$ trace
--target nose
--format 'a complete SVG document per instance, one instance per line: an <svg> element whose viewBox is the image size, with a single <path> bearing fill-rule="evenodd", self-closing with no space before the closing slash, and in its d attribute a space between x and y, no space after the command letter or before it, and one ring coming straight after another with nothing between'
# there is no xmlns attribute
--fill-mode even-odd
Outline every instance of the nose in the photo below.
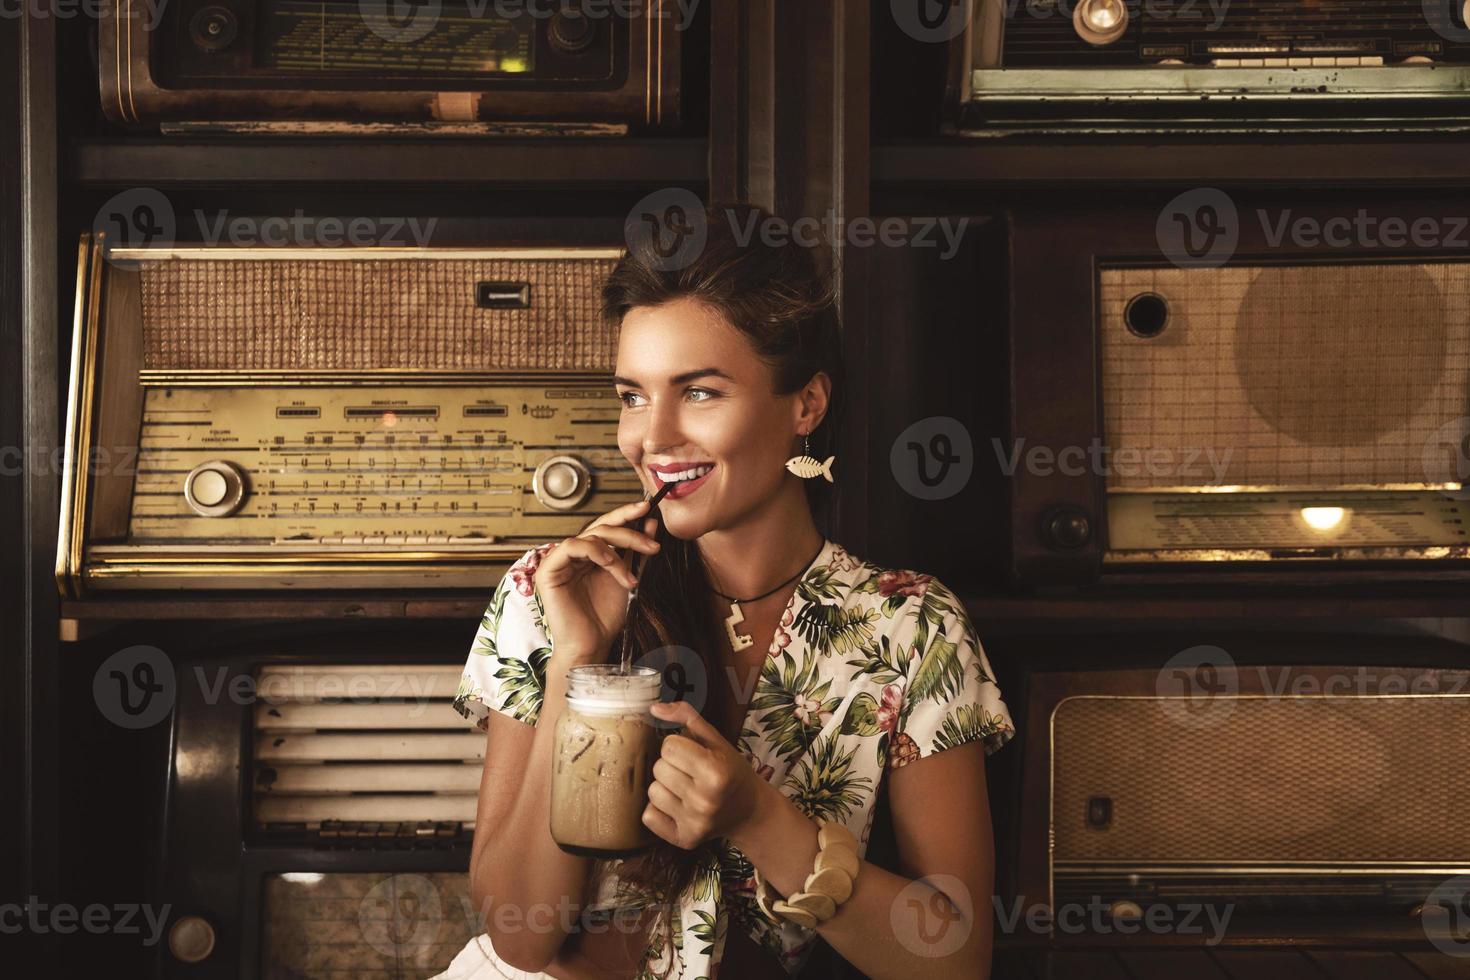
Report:
<svg viewBox="0 0 1470 980"><path fill-rule="evenodd" d="M644 455L660 455L683 442L680 432L677 403L672 404L666 399L656 399L645 415L647 421L642 442Z"/></svg>

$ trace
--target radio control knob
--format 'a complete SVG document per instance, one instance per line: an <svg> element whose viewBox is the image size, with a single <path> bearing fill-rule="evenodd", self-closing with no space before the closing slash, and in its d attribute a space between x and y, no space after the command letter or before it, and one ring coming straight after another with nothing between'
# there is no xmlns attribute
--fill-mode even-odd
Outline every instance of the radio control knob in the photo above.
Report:
<svg viewBox="0 0 1470 980"><path fill-rule="evenodd" d="M579 10L563 8L555 13L552 18L549 31L549 39L554 47L566 53L577 53L587 48L595 40L596 24L592 19Z"/></svg>
<svg viewBox="0 0 1470 980"><path fill-rule="evenodd" d="M241 470L233 464L221 459L203 463L191 470L184 480L184 495L187 503L194 512L204 517L225 517L237 512L243 504L245 495L245 479Z"/></svg>
<svg viewBox="0 0 1470 980"><path fill-rule="evenodd" d="M175 921L169 931L168 941L169 949L175 959L185 963L198 963L208 958L213 951L216 940L215 930L209 921L199 915L185 915Z"/></svg>
<svg viewBox="0 0 1470 980"><path fill-rule="evenodd" d="M1073 21L1075 30L1084 41L1095 46L1103 46L1116 42L1125 32L1130 17L1123 0L1079 0L1074 8Z"/></svg>
<svg viewBox="0 0 1470 980"><path fill-rule="evenodd" d="M1137 902L1127 899L1119 899L1109 904L1109 914L1114 920L1125 919L1137 919L1142 917L1144 913L1142 908Z"/></svg>
<svg viewBox="0 0 1470 980"><path fill-rule="evenodd" d="M192 18L189 27L190 36L194 44L203 51L211 53L217 52L229 47L234 41L238 33L238 21L233 11L221 6L209 6L199 10Z"/></svg>
<svg viewBox="0 0 1470 980"><path fill-rule="evenodd" d="M542 504L555 510L574 510L586 500L591 490L591 473L585 463L573 456L562 455L546 458L535 470L532 482L533 493Z"/></svg>
<svg viewBox="0 0 1470 980"><path fill-rule="evenodd" d="M1045 542L1049 547L1059 550L1072 550L1083 547L1091 538L1091 522L1087 514L1079 508L1071 507L1063 507L1049 513L1043 520L1042 534Z"/></svg>

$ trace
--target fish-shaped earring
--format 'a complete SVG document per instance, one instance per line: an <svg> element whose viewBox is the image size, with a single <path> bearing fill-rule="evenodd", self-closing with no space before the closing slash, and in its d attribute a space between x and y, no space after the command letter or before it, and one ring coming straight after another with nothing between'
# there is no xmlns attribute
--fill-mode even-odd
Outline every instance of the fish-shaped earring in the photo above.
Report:
<svg viewBox="0 0 1470 980"><path fill-rule="evenodd" d="M791 473L803 479L813 478L819 475L823 476L829 483L835 482L831 473L831 467L836 455L829 456L825 461L819 461L810 455L809 437L804 436L804 454L790 458L786 461L785 466Z"/></svg>

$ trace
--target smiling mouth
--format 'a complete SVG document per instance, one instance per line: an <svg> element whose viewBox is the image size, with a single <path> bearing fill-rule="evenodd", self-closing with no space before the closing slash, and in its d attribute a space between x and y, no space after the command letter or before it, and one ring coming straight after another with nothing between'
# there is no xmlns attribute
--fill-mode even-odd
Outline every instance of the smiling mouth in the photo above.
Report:
<svg viewBox="0 0 1470 980"><path fill-rule="evenodd" d="M705 471L693 477L680 480L664 480L662 475L656 471L650 469L655 485L655 493L662 488L666 482L672 485L665 499L678 499L689 496L702 486L716 467L711 464L706 467L698 467L692 468L697 474L700 469Z"/></svg>

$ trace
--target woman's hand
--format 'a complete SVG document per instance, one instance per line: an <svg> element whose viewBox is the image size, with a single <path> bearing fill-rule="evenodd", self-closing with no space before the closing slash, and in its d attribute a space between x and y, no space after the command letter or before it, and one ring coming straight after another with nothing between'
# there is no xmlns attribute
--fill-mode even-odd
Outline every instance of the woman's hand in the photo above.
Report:
<svg viewBox="0 0 1470 980"><path fill-rule="evenodd" d="M606 654L622 629L627 615L629 591L635 584L625 555L615 549L633 549L651 555L661 548L651 535L656 529L656 518L646 517L642 522L642 530L618 526L647 513L648 502L642 499L605 513L578 535L559 542L540 561L533 580L544 609L547 626L554 644L553 656L585 658Z"/></svg>
<svg viewBox="0 0 1470 980"><path fill-rule="evenodd" d="M772 786L754 772L749 761L687 701L654 704L653 710L657 719L683 724L682 733L669 733L663 737L660 758L654 763L643 823L661 838L685 849L692 849L711 837L736 837L743 828L756 821Z"/></svg>

